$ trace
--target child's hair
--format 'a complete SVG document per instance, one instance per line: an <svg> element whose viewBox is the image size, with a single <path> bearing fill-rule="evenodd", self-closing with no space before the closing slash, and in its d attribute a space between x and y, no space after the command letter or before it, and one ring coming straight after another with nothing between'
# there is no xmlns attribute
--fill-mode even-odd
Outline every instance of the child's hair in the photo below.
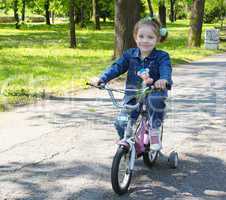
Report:
<svg viewBox="0 0 226 200"><path fill-rule="evenodd" d="M168 34L167 29L162 27L160 22L154 17L149 17L151 16L147 17L141 19L136 23L134 27L133 34L134 38L136 38L139 28L144 25L148 25L153 27L153 31L159 40L161 42L165 41L166 37L167 39Z"/></svg>

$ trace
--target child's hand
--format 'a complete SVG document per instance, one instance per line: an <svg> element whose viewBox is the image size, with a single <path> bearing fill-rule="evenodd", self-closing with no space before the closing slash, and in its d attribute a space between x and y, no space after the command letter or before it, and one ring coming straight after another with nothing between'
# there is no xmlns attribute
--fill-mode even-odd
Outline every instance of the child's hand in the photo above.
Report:
<svg viewBox="0 0 226 200"><path fill-rule="evenodd" d="M99 79L96 84L98 86L102 86L106 84L100 79Z"/></svg>
<svg viewBox="0 0 226 200"><path fill-rule="evenodd" d="M166 89L166 85L168 81L164 79L160 79L156 81L154 85L155 85L155 87L159 89L164 89L162 90Z"/></svg>
<svg viewBox="0 0 226 200"><path fill-rule="evenodd" d="M154 80L152 78L148 77L143 77L145 78L142 78L145 84L152 84Z"/></svg>
<svg viewBox="0 0 226 200"><path fill-rule="evenodd" d="M139 70L137 74L140 78L142 78L145 84L152 84L154 80L151 78L150 77L148 72L150 71L148 70L143 70L143 68L140 72Z"/></svg>
<svg viewBox="0 0 226 200"><path fill-rule="evenodd" d="M152 84L154 80L153 79L148 76L150 75L145 74L141 74L140 76L138 73L138 76L143 79L144 83L147 84Z"/></svg>
<svg viewBox="0 0 226 200"><path fill-rule="evenodd" d="M100 79L97 77L95 77L91 79L90 82L91 83L94 85L99 86L100 86L105 83Z"/></svg>

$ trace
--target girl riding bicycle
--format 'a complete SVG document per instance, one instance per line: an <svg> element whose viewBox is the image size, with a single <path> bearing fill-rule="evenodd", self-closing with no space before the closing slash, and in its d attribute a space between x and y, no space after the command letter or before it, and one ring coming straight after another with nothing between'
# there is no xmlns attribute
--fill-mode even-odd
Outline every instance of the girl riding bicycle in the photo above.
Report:
<svg viewBox="0 0 226 200"><path fill-rule="evenodd" d="M162 51L155 48L158 42L163 42L167 36L167 30L161 26L157 19L149 17L146 17L137 22L134 28L133 36L138 48L131 48L124 52L122 56L113 63L100 77L97 85L105 84L111 80L126 72L127 72L126 89L134 89L141 88L142 83L148 86L154 85L157 88L161 90L150 93L147 98L147 102L149 117L149 130L151 142L150 149L157 151L162 148L161 141L159 137L160 133L160 128L163 121L165 105L165 100L167 96L167 90L171 88L172 82L171 76L172 72L170 58L167 52ZM136 93L132 91L127 91L124 97L124 103L136 104ZM123 138L126 123L123 123L117 118L115 126L120 138ZM137 110L132 112L130 117L132 118L135 123L139 115L139 110Z"/></svg>

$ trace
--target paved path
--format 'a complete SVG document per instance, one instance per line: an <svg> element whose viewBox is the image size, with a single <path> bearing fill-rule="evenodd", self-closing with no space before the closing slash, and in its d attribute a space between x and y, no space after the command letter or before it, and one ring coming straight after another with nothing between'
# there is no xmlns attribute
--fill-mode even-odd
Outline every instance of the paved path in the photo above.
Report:
<svg viewBox="0 0 226 200"><path fill-rule="evenodd" d="M32 105L18 108L13 111L0 114L0 199L33 199L37 200L52 199L83 200L128 199L179 200L183 199L190 200L221 200L226 199L226 124L226 53L206 58L188 65L181 65L174 69L174 87L170 94L167 118L165 122L164 143L163 153L157 165L150 170L144 166L142 160L137 161L136 166L129 193L121 197L113 193L110 182L110 173L112 158L116 149L115 141L116 137L112 122L116 113L109 101L103 101L99 98L108 98L106 92L92 89L84 91L73 99L69 100L45 100ZM180 158L180 167L175 170L169 169L167 162L167 157L172 150L178 150Z"/></svg>

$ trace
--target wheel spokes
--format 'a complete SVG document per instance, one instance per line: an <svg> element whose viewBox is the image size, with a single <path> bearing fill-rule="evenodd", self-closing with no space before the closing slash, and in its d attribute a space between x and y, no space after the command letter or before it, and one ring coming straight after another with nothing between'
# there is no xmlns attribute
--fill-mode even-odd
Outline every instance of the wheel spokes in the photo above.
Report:
<svg viewBox="0 0 226 200"><path fill-rule="evenodd" d="M121 161L119 167L118 176L118 180L120 187L123 187L121 188L125 187L129 179L130 172L129 167L129 157L126 153L121 159Z"/></svg>

